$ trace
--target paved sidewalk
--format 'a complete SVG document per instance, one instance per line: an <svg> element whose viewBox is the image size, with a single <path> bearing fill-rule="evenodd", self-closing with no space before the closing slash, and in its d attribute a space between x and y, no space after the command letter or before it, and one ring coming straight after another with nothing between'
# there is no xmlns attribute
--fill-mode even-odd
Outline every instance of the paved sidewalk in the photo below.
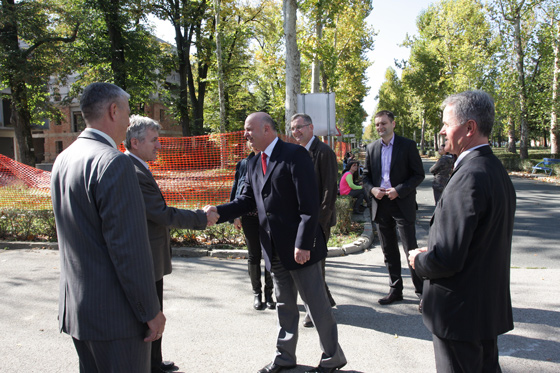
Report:
<svg viewBox="0 0 560 373"><path fill-rule="evenodd" d="M247 261L200 257L198 258L173 258L174 273L165 277L165 311L168 321L163 343L164 359L174 360L182 372L232 372L237 373L254 372L273 359L276 328L276 315L274 311L254 311L247 271ZM535 181L513 178L518 195L511 278L515 326L513 331L499 338L500 360L504 372L560 372L560 301L557 288L560 281L560 255L558 244L560 240L560 187ZM388 279L379 245L374 241L374 247L366 252L340 257L329 258L327 262L327 280L337 305L334 311L339 324L340 342L349 362L343 372L435 372L431 335L423 325L408 271L404 269L405 281L405 300L389 306L381 306L376 301L388 292ZM0 318L3 326L0 353L0 372L78 372L78 360L70 337L57 331L57 319L59 263L57 250L0 250ZM300 373L317 364L320 357L319 342L315 330L301 327L298 345L298 367L288 372ZM418 194L419 212L418 236L420 245L425 244L433 202L431 191L431 175L427 175Z"/></svg>

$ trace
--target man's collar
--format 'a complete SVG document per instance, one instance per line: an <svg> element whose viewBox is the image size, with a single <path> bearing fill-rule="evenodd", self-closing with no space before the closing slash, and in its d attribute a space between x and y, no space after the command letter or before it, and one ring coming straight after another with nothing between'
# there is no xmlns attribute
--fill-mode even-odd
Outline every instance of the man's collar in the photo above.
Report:
<svg viewBox="0 0 560 373"><path fill-rule="evenodd" d="M84 128L84 132L92 132L101 136L107 140L110 144L112 146L116 149L117 149L117 146L114 140L107 134L100 130L94 128L88 127L85 130Z"/></svg>
<svg viewBox="0 0 560 373"><path fill-rule="evenodd" d="M462 152L458 157L454 164L454 168L458 168L457 167L464 158L471 152L475 150L484 146L489 146L489 144L480 144L482 145L478 145L471 148Z"/></svg>
<svg viewBox="0 0 560 373"><path fill-rule="evenodd" d="M394 144L395 134L393 133L392 137L388 144L385 144L385 143L382 138L381 140L382 144L384 146L389 146Z"/></svg>
<svg viewBox="0 0 560 373"><path fill-rule="evenodd" d="M306 150L308 150L309 151L311 146L316 138L317 137L313 136L311 138L305 146Z"/></svg>
<svg viewBox="0 0 560 373"><path fill-rule="evenodd" d="M275 138L267 147L264 151L265 154L269 157L270 157L276 144L277 144L279 138L277 137L275 137Z"/></svg>
<svg viewBox="0 0 560 373"><path fill-rule="evenodd" d="M125 154L133 157L139 161L145 168L149 170L149 165L143 160L136 155L132 153L128 150L127 151L126 149Z"/></svg>

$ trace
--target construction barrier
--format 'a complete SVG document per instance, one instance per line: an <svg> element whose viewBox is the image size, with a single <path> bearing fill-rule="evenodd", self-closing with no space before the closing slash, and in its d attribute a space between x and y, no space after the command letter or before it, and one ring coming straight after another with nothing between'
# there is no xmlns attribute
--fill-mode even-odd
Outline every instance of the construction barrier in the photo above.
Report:
<svg viewBox="0 0 560 373"><path fill-rule="evenodd" d="M229 133L190 137L160 137L161 148L155 161L150 163L150 168L168 205L181 208L194 209L209 205L221 204L228 201L234 178L236 164L250 153L242 131ZM0 154L0 208L31 210L43 210L52 208L50 197L50 172L37 169L17 162ZM348 144L335 142L335 150L339 159L348 151ZM119 147L124 152L122 143ZM288 141L294 141L290 137Z"/></svg>

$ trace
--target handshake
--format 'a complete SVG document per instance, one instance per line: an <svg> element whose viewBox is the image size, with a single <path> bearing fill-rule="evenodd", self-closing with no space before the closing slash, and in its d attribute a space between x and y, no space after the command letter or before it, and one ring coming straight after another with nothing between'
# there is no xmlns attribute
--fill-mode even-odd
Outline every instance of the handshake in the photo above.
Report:
<svg viewBox="0 0 560 373"><path fill-rule="evenodd" d="M206 214L207 218L207 227L209 227L215 225L219 218L219 214L218 214L216 206L213 206L207 205L205 206L204 206L203 210Z"/></svg>

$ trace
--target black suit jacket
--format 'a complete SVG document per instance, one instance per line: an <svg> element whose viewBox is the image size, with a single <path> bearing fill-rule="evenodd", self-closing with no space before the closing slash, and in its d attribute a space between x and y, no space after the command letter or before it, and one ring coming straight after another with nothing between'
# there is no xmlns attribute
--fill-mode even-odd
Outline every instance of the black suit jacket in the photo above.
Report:
<svg viewBox="0 0 560 373"><path fill-rule="evenodd" d="M336 155L330 147L316 137L310 147L309 152L313 161L320 201L319 224L322 229L323 233L330 232L330 228L336 224L336 210L335 205L337 197L337 191L338 169Z"/></svg>
<svg viewBox="0 0 560 373"><path fill-rule="evenodd" d="M471 152L462 160L453 173L437 205L431 221L428 243L428 252L420 254L415 259L416 274L425 278L423 296L423 321L431 332L441 338L466 341L489 339L513 329L513 323L510 290L510 263L512 236L516 203L516 195L511 181L500 161L494 155L488 145Z"/></svg>
<svg viewBox="0 0 560 373"><path fill-rule="evenodd" d="M416 218L416 189L420 183L424 180L425 174L420 156L414 141L395 134L390 167L390 180L392 187L394 187L399 195L396 201L402 213L407 221L414 222ZM363 175L363 186L368 195L375 200L371 193L372 187L379 187L381 183L382 172L381 167L381 158L382 138L368 145L366 149L366 156L365 167ZM375 221L375 216L371 218Z"/></svg>
<svg viewBox="0 0 560 373"><path fill-rule="evenodd" d="M293 270L316 263L326 257L327 249L323 234L318 228L319 200L312 161L306 149L298 145L287 143L279 139L269 159L267 174L263 177L260 153L251 159L247 165L246 187L241 195L231 202L217 207L220 215L219 222L224 222L251 211L256 207L258 211L260 226L259 234L267 268L270 269L270 263L274 248L285 268L289 270ZM311 259L303 265L296 263L294 257L294 250L296 248L311 251Z"/></svg>

